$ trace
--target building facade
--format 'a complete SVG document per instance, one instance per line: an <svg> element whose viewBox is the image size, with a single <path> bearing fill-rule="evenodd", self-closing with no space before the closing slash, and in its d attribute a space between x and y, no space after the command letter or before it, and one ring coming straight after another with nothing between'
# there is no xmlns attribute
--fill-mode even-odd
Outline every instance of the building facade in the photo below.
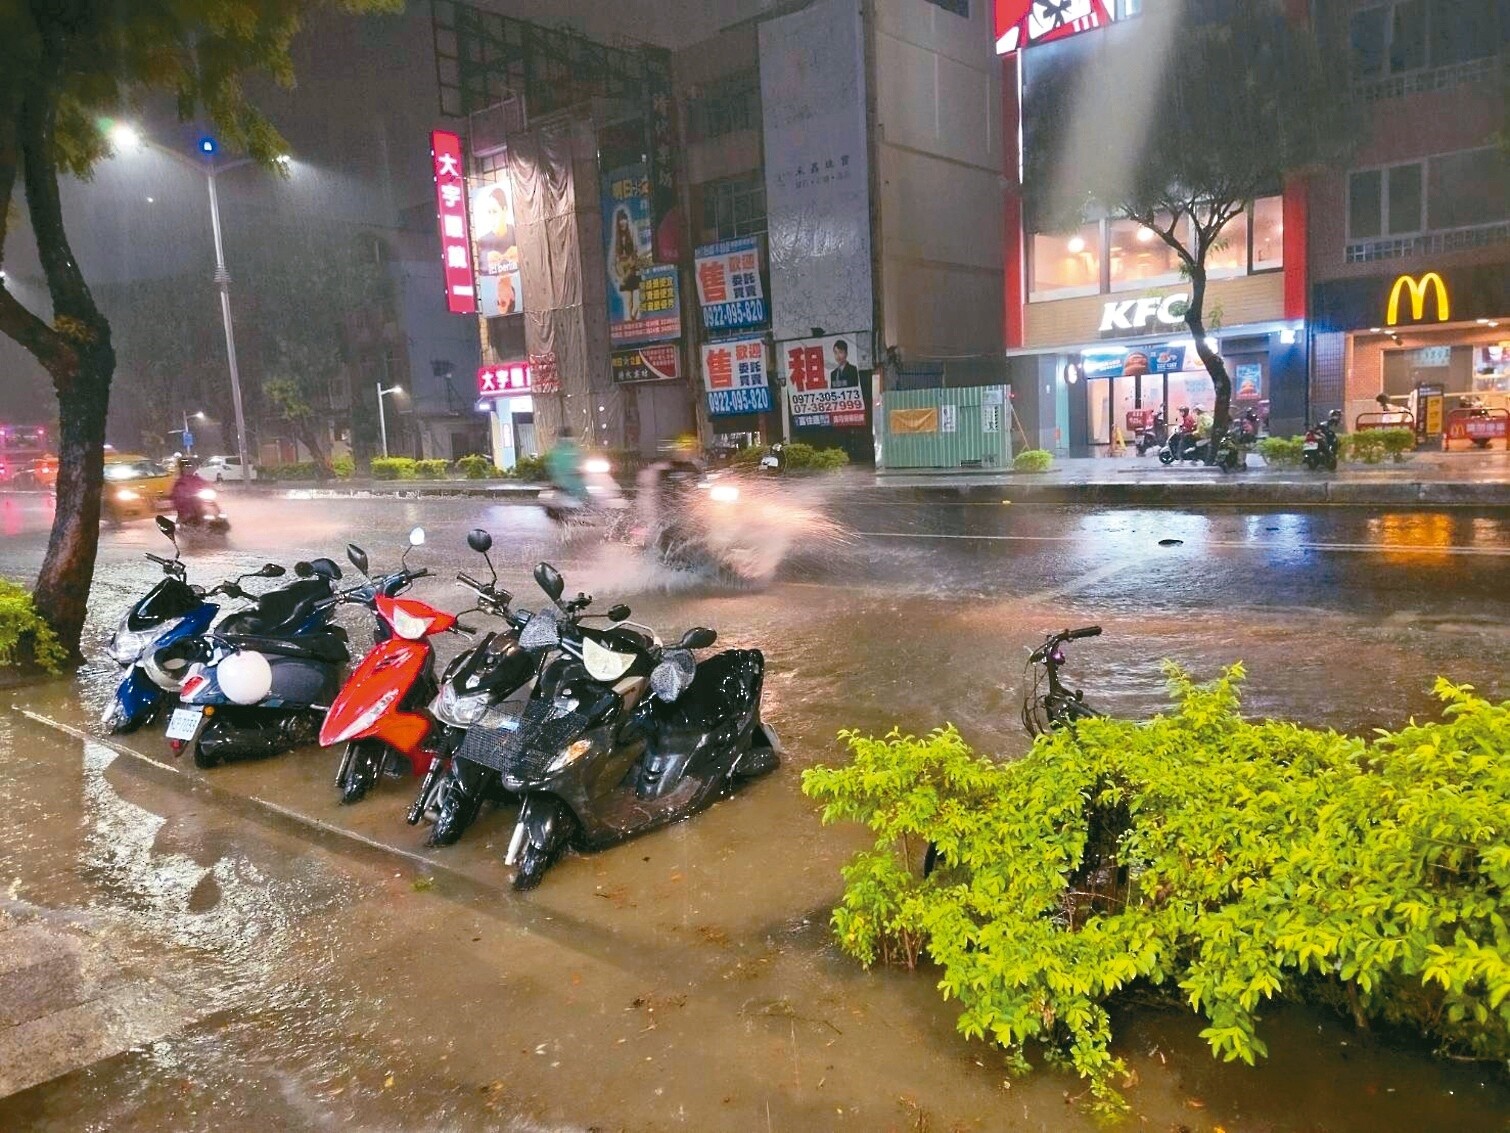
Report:
<svg viewBox="0 0 1510 1133"><path fill-rule="evenodd" d="M1340 408L1349 427L1370 423L1380 394L1413 415L1420 442L1454 448L1504 436L1501 415L1510 400L1510 180L1506 112L1510 75L1510 5L1492 0L1412 0L1384 3L1332 0L1350 49L1354 90L1362 105L1368 131L1349 168L1329 172L1312 180L1310 246L1313 343L1311 402L1317 414ZM1487 425L1475 420L1464 401L1477 401L1493 413Z"/></svg>

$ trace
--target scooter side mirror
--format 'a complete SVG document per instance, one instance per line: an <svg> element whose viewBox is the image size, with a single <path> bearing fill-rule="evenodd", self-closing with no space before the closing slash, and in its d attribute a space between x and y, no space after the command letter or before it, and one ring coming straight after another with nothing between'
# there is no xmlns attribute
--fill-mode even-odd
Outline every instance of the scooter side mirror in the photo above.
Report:
<svg viewBox="0 0 1510 1133"><path fill-rule="evenodd" d="M367 553L359 546L353 543L348 543L346 549L348 559L356 569L364 575L368 573L369 559Z"/></svg>
<svg viewBox="0 0 1510 1133"><path fill-rule="evenodd" d="M558 603L564 591L564 579L558 570L548 563L542 562L534 569L534 577L537 583L552 602Z"/></svg>
<svg viewBox="0 0 1510 1133"><path fill-rule="evenodd" d="M174 521L163 515L156 516L156 524L161 533L170 539L176 539L176 525Z"/></svg>
<svg viewBox="0 0 1510 1133"><path fill-rule="evenodd" d="M313 567L310 562L301 560L295 563L294 570L296 577L303 578L308 578L313 576L315 572Z"/></svg>
<svg viewBox="0 0 1510 1133"><path fill-rule="evenodd" d="M483 529L478 528L469 532L467 536L467 542L470 549L480 554L485 554L489 552L493 543L490 533Z"/></svg>
<svg viewBox="0 0 1510 1133"><path fill-rule="evenodd" d="M257 573L257 577L270 578L275 578L282 577L286 572L285 568L280 565L272 563L267 563Z"/></svg>
<svg viewBox="0 0 1510 1133"><path fill-rule="evenodd" d="M679 644L680 648L696 650L712 646L717 641L717 633L712 629L704 627L694 627L684 634Z"/></svg>
<svg viewBox="0 0 1510 1133"><path fill-rule="evenodd" d="M627 605L619 604L611 608L607 613L608 620L615 622L621 622L629 618L631 614L631 610Z"/></svg>

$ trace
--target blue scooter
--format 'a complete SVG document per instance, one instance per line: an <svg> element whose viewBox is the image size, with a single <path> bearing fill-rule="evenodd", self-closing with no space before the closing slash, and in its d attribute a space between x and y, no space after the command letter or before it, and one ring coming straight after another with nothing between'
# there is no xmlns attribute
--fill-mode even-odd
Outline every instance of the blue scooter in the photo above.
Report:
<svg viewBox="0 0 1510 1133"><path fill-rule="evenodd" d="M157 526L174 544L175 555L170 560L147 552L147 558L160 566L165 577L126 612L107 644L107 653L126 673L101 716L101 725L109 734L129 733L158 717L164 705L176 697L178 679L149 663L157 651L176 642L196 638L208 631L222 608L210 599L218 595L239 599L251 597L239 585L245 578L275 578L284 575L284 567L269 563L257 570L220 584L209 591L186 582L186 567L180 561L174 521L159 515Z"/></svg>

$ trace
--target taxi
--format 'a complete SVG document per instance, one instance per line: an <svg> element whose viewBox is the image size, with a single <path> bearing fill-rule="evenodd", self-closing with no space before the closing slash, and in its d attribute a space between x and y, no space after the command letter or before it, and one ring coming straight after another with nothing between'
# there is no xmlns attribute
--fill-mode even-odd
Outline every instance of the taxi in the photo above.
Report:
<svg viewBox="0 0 1510 1133"><path fill-rule="evenodd" d="M161 464L144 456L113 454L107 457L104 469L104 486L102 498L102 516L115 525L129 520L149 517L170 507L169 495L173 484L173 474Z"/></svg>

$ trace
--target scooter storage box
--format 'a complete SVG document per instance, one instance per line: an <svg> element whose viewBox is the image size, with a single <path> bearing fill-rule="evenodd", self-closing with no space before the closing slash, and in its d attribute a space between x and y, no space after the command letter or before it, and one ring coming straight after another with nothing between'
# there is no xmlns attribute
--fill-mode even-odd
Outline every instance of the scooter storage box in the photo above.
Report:
<svg viewBox="0 0 1510 1133"><path fill-rule="evenodd" d="M337 693L338 671L327 664L295 658L267 655L272 673L272 696L286 703L300 705L329 705Z"/></svg>

